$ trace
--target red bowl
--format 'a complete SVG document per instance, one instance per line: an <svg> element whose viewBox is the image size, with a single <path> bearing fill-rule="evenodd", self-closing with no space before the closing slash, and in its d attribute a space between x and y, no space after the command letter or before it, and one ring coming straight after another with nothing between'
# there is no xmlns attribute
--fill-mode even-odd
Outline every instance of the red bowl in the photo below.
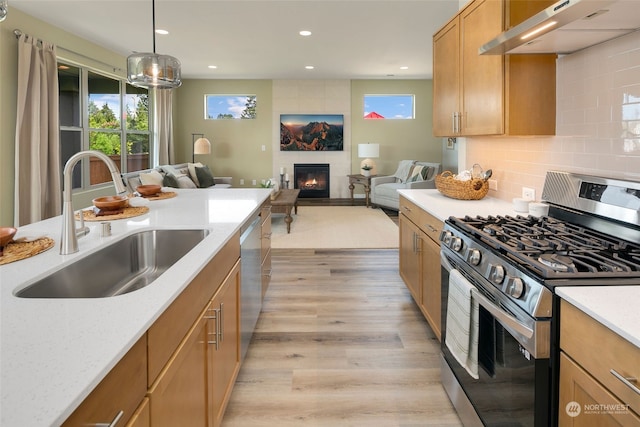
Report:
<svg viewBox="0 0 640 427"><path fill-rule="evenodd" d="M141 185L136 188L136 191L141 194L139 195L146 196L151 196L159 193L160 192L162 187L159 185Z"/></svg>
<svg viewBox="0 0 640 427"><path fill-rule="evenodd" d="M106 196L104 197L99 197L92 200L94 206L102 210L118 210L123 208L128 205L128 196Z"/></svg>

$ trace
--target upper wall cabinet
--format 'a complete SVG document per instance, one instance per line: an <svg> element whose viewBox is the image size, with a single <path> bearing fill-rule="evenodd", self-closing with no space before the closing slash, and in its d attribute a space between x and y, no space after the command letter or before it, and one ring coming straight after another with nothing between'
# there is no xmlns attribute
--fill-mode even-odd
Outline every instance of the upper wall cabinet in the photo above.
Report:
<svg viewBox="0 0 640 427"><path fill-rule="evenodd" d="M478 49L482 44L552 3L551 1L491 0L473 0L433 36L433 62L434 66L433 85L433 122L434 136L446 137L455 136L504 135L555 135L555 54L534 55L478 55Z"/></svg>

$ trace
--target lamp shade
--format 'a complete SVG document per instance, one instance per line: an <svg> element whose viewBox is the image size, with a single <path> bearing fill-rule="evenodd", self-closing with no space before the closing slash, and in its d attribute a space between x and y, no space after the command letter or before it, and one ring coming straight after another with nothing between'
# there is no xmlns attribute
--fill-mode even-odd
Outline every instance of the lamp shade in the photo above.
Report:
<svg viewBox="0 0 640 427"><path fill-rule="evenodd" d="M375 143L368 143L366 144L358 144L358 158L379 158L379 144Z"/></svg>
<svg viewBox="0 0 640 427"><path fill-rule="evenodd" d="M194 154L210 154L211 150L211 144L209 140L208 139L204 137L200 137L195 141L193 150Z"/></svg>
<svg viewBox="0 0 640 427"><path fill-rule="evenodd" d="M181 64L179 60L172 56L153 53L137 53L130 55L127 59L127 66L128 80L132 85L141 87L163 89L175 88L181 86Z"/></svg>

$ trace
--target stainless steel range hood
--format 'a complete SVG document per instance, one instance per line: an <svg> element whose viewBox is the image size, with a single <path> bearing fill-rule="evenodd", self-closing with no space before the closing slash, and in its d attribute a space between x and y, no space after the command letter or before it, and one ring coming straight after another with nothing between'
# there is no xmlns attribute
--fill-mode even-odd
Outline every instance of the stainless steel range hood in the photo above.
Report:
<svg viewBox="0 0 640 427"><path fill-rule="evenodd" d="M563 54L571 53L606 41L634 31L640 27L640 0L561 0L518 25L499 35L479 48L479 53L487 55L510 54L554 53Z"/></svg>

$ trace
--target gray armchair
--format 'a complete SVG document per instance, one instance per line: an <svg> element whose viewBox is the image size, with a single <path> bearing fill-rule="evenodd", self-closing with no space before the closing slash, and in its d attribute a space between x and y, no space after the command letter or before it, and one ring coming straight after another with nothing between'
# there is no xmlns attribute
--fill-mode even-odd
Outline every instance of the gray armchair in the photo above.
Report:
<svg viewBox="0 0 640 427"><path fill-rule="evenodd" d="M371 178L371 186L370 191L371 201L373 205L392 209L399 210L399 194L397 190L402 189L431 189L435 188L435 176L441 172L441 163L422 162L410 160L401 160L395 174L388 176L379 176Z"/></svg>

